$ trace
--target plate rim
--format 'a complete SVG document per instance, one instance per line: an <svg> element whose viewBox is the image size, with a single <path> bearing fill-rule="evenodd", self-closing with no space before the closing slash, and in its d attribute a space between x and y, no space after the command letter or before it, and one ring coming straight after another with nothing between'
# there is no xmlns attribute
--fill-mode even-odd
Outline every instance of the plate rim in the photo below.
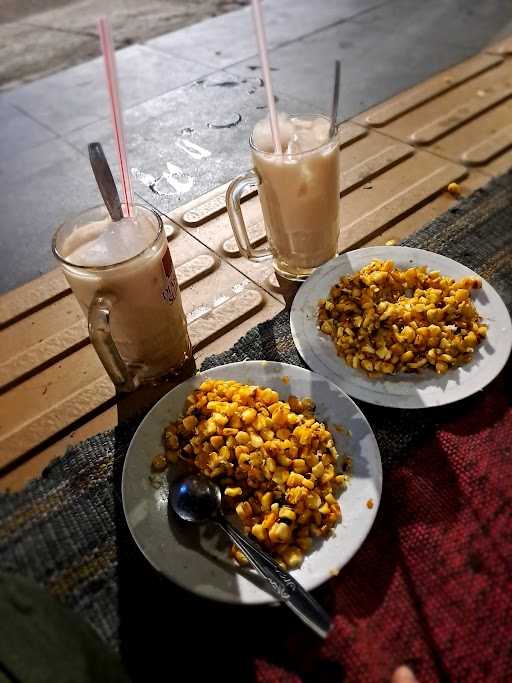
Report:
<svg viewBox="0 0 512 683"><path fill-rule="evenodd" d="M411 393L398 397L392 394L388 394L388 402L372 401L368 396L370 385L360 392L353 384L342 386L340 384L348 380L335 372L332 376L332 381L351 397L370 405L400 409L423 409L434 408L454 403L469 397L481 391L497 377L505 366L512 350L512 321L508 310L502 298L495 289L487 280L467 266L451 258L433 251L405 245L388 246L382 245L374 245L344 252L319 267L304 283L298 291L292 303L290 314L290 327L293 341L296 349L304 363L316 373L321 374L327 370L333 371L326 363L322 363L322 368L312 368L306 356L309 352L297 329L299 318L301 322L305 317L299 309L306 297L309 289L321 279L326 271L330 271L337 260L350 255L369 251L368 260L372 259L371 252L379 252L382 255L373 258L388 258L395 261L397 252L409 252L409 255L421 253L450 262L467 271L467 274L480 278L484 286L490 290L503 310L504 314L503 323L508 330L506 351L502 355L496 365L496 370L493 375L464 395L457 397L452 397L449 392L442 392L441 399L434 403L424 404L419 402L419 398ZM322 362L319 358L313 355L313 361ZM408 405L402 405L406 400ZM345 362L340 359L340 364ZM382 256L383 251L386 255Z"/></svg>
<svg viewBox="0 0 512 683"><path fill-rule="evenodd" d="M267 599L256 601L244 601L240 599L229 599L225 597L197 592L177 578L156 565L141 545L132 528L126 508L125 479L130 452L137 436L153 413L162 404L168 401L170 395L185 384L193 386L195 382L213 370L251 364L256 366L260 364L276 366L282 369L290 367L317 377L331 386L353 405L367 427L369 436L373 446L374 457L377 469L374 481L378 496L372 508L368 510L367 523L364 533L358 543L340 567L336 567L338 572L350 562L366 540L374 524L382 500L383 482L383 470L381 452L375 434L365 414L352 398L337 385L324 376L310 369L284 362L260 360L238 361L213 367L199 372L172 388L157 401L143 418L132 436L125 455L121 479L121 494L123 513L125 521L133 541L146 560L156 572L172 582L179 587L198 597L224 604L255 607L269 605L278 605L280 601L269 594ZM326 576L307 590L314 590L334 577Z"/></svg>

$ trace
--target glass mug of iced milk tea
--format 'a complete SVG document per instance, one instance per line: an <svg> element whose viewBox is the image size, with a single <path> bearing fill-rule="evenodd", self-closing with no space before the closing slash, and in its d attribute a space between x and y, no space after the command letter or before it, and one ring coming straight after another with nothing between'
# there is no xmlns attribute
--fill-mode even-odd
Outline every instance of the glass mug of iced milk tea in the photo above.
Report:
<svg viewBox="0 0 512 683"><path fill-rule="evenodd" d="M235 179L228 188L226 198L228 211L234 235L241 253L248 258L258 260L272 255L275 270L287 279L302 280L308 277L317 267L336 256L339 233L340 169L337 130L330 136L330 120L322 115L290 116L279 112L278 120L282 154L274 152L269 119L263 119L255 125L250 141L254 168L250 172ZM269 247L253 249L240 208L240 199L247 187L257 185Z"/></svg>
<svg viewBox="0 0 512 683"><path fill-rule="evenodd" d="M88 321L90 338L100 359L113 382L120 390L132 390L140 384L174 373L191 357L191 346L177 282L162 221L159 215L147 208L135 205L135 217L113 222L104 206L93 208L60 226L54 235L52 248L63 269L64 274Z"/></svg>

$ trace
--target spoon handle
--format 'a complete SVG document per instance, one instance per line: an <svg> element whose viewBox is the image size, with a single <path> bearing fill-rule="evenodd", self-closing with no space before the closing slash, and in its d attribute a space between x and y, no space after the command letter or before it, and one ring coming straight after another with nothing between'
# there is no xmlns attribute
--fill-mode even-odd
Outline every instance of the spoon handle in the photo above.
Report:
<svg viewBox="0 0 512 683"><path fill-rule="evenodd" d="M329 133L329 138L333 137L335 132L337 119L338 115L339 99L340 79L340 61L336 59L335 64L335 74L332 105L331 112L331 123Z"/></svg>
<svg viewBox="0 0 512 683"><path fill-rule="evenodd" d="M99 142L93 142L88 145L89 157L91 166L99 189L108 211L113 221L121 220L123 217L122 207L118 192L108 163L103 151L102 146Z"/></svg>
<svg viewBox="0 0 512 683"><path fill-rule="evenodd" d="M233 542L237 545L261 576L267 579L277 597L289 607L296 615L318 635L324 639L330 630L330 617L320 605L289 573L282 570L269 555L262 551L259 546L234 528L225 518L221 517L217 521Z"/></svg>

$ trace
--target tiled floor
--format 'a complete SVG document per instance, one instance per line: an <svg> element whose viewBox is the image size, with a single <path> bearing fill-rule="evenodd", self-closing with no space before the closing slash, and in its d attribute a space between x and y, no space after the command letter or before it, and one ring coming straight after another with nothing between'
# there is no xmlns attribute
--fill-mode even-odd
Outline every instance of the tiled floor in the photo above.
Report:
<svg viewBox="0 0 512 683"><path fill-rule="evenodd" d="M417 3L410 0L394 0L384 6L362 14L348 22L342 22L276 49L272 52L272 65L276 70L273 75L274 88L280 95L284 93L310 101L323 110L328 110L332 91L332 62L339 57L342 67L342 80L340 110L342 119L351 117L423 80L431 75L471 56L492 40L489 11L485 22L478 16L470 17L462 2L437 3ZM244 76L255 60L250 58L228 69ZM512 31L512 3L508 11L508 29ZM452 31L454 18L463 31ZM478 23L478 28L470 32L471 21ZM498 5L491 1L483 5ZM506 14L502 25L507 25Z"/></svg>
<svg viewBox="0 0 512 683"><path fill-rule="evenodd" d="M256 56L257 50L252 21L251 8L247 8L205 21L177 32L165 35L147 42L150 47L181 57L186 57L204 65L224 68L247 58ZM269 46L273 48L302 38L344 20L351 19L373 8L378 7L390 0L312 0L266 0L264 5L266 33Z"/></svg>
<svg viewBox="0 0 512 683"><path fill-rule="evenodd" d="M253 125L267 112L257 108L265 105L260 78L249 72L245 78L239 78L224 71L218 71L209 76L153 99L127 112L125 124L130 164L134 178L134 187L141 196L164 211L172 209L181 202L204 193L247 169L251 165L248 140ZM87 149L87 143L93 140L101 141L113 167L117 169L109 120L105 120L65 135L65 139L82 152ZM286 110L305 113L311 109L312 104L284 95L278 103ZM176 176L182 191L176 191L165 179L165 174L169 173L168 162L183 171ZM240 119L239 123L231 128L215 128L211 126L232 124ZM148 187L159 178L154 192Z"/></svg>
<svg viewBox="0 0 512 683"><path fill-rule="evenodd" d="M246 139L255 120L265 114L263 90L260 83L250 10L246 8L118 52L118 66L125 112L130 166L139 170L134 179L135 190L165 212L215 187L250 165ZM328 109L333 59L342 59L342 117L349 117L465 58L512 30L512 3L508 0L487 0L481 3L451 0L317 0L266 0L264 4L269 37L275 90L283 110ZM55 226L66 217L100 200L85 156L87 142L100 139L115 167L101 60L95 60L1 95L0 100L0 226L1 244L0 293L9 290L54 267L49 243ZM181 183L180 191L173 191L164 174ZM207 126L237 121L241 121L230 129ZM148 187L152 178L159 179L157 195Z"/></svg>
<svg viewBox="0 0 512 683"><path fill-rule="evenodd" d="M2 99L17 107L52 130L60 134L82 127L109 115L102 60L98 58L62 72L21 87L4 95ZM118 52L118 75L123 105L128 108L161 94L169 91L206 74L210 69L195 62L157 52L145 46L133 45Z"/></svg>
<svg viewBox="0 0 512 683"><path fill-rule="evenodd" d="M64 140L57 138L21 152L0 167L1 261L0 285L3 291L30 280L56 266L51 251L51 237L54 229L64 218L66 212L76 207L85 207L100 204L101 198L93 183L82 181L90 172L87 160Z"/></svg>
<svg viewBox="0 0 512 683"><path fill-rule="evenodd" d="M35 147L51 139L57 137L55 133L40 123L30 117L5 100L0 100L0 133L2 140L0 149L2 164L4 164L11 159L15 158L22 152Z"/></svg>

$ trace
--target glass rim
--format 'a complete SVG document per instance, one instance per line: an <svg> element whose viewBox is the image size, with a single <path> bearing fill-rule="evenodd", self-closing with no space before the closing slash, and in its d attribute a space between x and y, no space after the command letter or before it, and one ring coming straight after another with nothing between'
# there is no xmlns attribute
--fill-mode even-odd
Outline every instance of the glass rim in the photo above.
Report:
<svg viewBox="0 0 512 683"><path fill-rule="evenodd" d="M330 144L334 141L337 135L339 124L336 124L333 135L329 135L328 139L312 149L291 153L283 152L279 155L274 151L270 152L259 148L254 142L253 137L253 133L250 134L249 142L251 149L261 155L272 157L281 156L279 157L294 158L302 157L311 153L318 152L321 148ZM322 113L306 113L304 114L289 114L289 118L321 118L330 123L330 117Z"/></svg>
<svg viewBox="0 0 512 683"><path fill-rule="evenodd" d="M162 217L152 208L138 204L134 204L134 208L141 209L151 214L156 218L158 229L154 239L136 254L128 258L109 265L90 265L76 264L68 260L58 252L57 240L60 233L69 222L67 219L57 227L52 238L52 252L59 262L67 266L85 271L105 271L131 262L138 258L155 245L159 239L164 229ZM86 209L77 215L77 220L82 216L97 209L105 209L108 216L108 211L103 203Z"/></svg>

